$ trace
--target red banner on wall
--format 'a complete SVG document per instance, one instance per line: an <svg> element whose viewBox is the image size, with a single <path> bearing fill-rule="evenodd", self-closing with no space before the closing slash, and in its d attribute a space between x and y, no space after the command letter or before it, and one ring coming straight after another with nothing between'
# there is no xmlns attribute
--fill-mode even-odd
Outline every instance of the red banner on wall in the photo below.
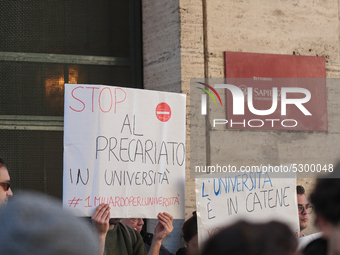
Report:
<svg viewBox="0 0 340 255"><path fill-rule="evenodd" d="M225 64L226 84L234 85L243 92L244 98L244 112L235 114L235 107L233 95L230 89L226 89L227 124L230 129L274 130L317 131L328 131L327 110L326 85L325 59L322 57L249 53L233 52L225 52ZM277 99L275 104L275 95L277 95Z"/></svg>

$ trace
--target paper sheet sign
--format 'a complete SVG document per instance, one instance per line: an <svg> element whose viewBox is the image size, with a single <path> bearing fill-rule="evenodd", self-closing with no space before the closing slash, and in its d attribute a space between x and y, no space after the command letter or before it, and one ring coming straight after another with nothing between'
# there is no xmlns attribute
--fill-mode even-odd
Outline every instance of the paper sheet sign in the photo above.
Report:
<svg viewBox="0 0 340 255"><path fill-rule="evenodd" d="M271 178L270 173L238 173L224 178L196 178L196 195L198 223L198 237L200 245L212 235L218 232L223 228L240 220L244 220L257 223L275 220L286 223L290 227L297 237L299 233L299 226L297 202L296 191L296 178Z"/></svg>
<svg viewBox="0 0 340 255"><path fill-rule="evenodd" d="M64 207L73 210L77 216L90 216L100 203L108 203L111 208L111 217L131 217L156 218L157 214L165 211L171 214L176 218L184 218L185 156L185 143L186 95L182 94L98 85L65 84L64 152L63 203Z"/></svg>

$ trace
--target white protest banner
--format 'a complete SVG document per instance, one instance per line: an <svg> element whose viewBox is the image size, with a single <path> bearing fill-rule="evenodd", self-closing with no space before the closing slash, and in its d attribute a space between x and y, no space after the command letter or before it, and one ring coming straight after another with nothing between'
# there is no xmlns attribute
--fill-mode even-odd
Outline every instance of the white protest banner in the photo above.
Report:
<svg viewBox="0 0 340 255"><path fill-rule="evenodd" d="M111 206L111 218L130 217L156 218L158 213L165 211L172 214L174 218L184 218L185 165L186 95L183 94L98 85L65 84L64 149L63 206L72 210L77 216L91 216L97 206L101 203L106 203Z"/></svg>
<svg viewBox="0 0 340 255"><path fill-rule="evenodd" d="M202 244L205 240L225 227L234 223L241 219L246 221L258 223L276 220L285 223L290 226L296 237L299 233L299 225L296 190L296 178L271 178L271 173L267 172L251 172L247 173L237 173L228 175L228 177L218 178L196 178L196 196L198 223L198 233L199 243Z"/></svg>

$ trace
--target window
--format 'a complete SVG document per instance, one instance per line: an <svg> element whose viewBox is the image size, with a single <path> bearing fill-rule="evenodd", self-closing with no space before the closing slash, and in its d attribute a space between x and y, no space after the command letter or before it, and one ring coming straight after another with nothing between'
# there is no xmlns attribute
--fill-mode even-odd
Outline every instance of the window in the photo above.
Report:
<svg viewBox="0 0 340 255"><path fill-rule="evenodd" d="M0 131L1 146L0 155L9 165L12 186L14 191L18 189L34 189L61 198L62 194L63 154L63 91L64 83L116 85L117 86L142 88L141 15L140 1L130 0L126 1L110 0L38 0L32 1L18 0L16 1L0 1Z"/></svg>

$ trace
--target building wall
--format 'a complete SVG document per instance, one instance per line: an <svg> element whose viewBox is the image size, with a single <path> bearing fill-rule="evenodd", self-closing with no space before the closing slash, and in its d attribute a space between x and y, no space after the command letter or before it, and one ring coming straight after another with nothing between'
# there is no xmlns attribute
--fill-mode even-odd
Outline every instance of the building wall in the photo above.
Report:
<svg viewBox="0 0 340 255"><path fill-rule="evenodd" d="M224 66L223 51L231 51L313 56L323 56L326 60L327 78L338 77L339 57L339 2L335 0L327 1L282 1L260 0L255 1L239 0L229 1L219 0L207 1L207 49L209 77L215 78L224 77ZM319 163L323 164L334 163L340 158L339 147L340 140L339 133L339 101L340 86L335 83L327 83L328 122L329 126L329 132L301 132L267 131L262 132L219 130L211 133L211 161L221 162L225 156L233 162L237 162L244 165L275 164L282 164L294 162L301 163ZM314 183L314 179L298 179L298 183L306 187L308 196ZM305 233L307 234L316 231L311 221ZM221 138L229 143L220 143Z"/></svg>
<svg viewBox="0 0 340 255"><path fill-rule="evenodd" d="M144 80L144 89L174 92L181 92L181 73L180 50L180 31L179 6L178 1L150 0L142 1L143 33L143 52Z"/></svg>
<svg viewBox="0 0 340 255"><path fill-rule="evenodd" d="M178 0L174 1L158 0L143 0L143 30L144 84L145 88L186 93L189 106L190 98L190 78L224 78L224 66L223 51L229 51L297 55L326 57L326 77L331 78L340 77L339 44L339 2L335 0L255 0ZM239 164L282 164L293 161L299 163L335 163L340 157L340 122L339 107L340 86L334 82L327 85L327 96L329 131L325 132L243 131L217 129L210 133L210 143L215 145L210 148L211 162L227 158ZM190 217L196 205L194 185L194 180L189 177L190 155L190 128L189 109L187 109L187 145L186 178L186 218ZM308 195L314 184L314 179L298 179L297 183L305 186ZM311 222L305 234L316 231ZM199 154L204 155L207 148L202 145ZM228 141L228 145L221 143L221 139ZM202 131L201 136L205 135Z"/></svg>
<svg viewBox="0 0 340 255"><path fill-rule="evenodd" d="M144 85L144 89L174 92L181 92L181 82L180 29L179 3L177 0L173 1L161 0L143 0L142 5L143 46ZM180 242L181 228L184 220L174 220L174 231L163 241L163 245L169 250L174 253L184 244ZM147 222L147 231L153 233L158 221L155 219L149 219Z"/></svg>

